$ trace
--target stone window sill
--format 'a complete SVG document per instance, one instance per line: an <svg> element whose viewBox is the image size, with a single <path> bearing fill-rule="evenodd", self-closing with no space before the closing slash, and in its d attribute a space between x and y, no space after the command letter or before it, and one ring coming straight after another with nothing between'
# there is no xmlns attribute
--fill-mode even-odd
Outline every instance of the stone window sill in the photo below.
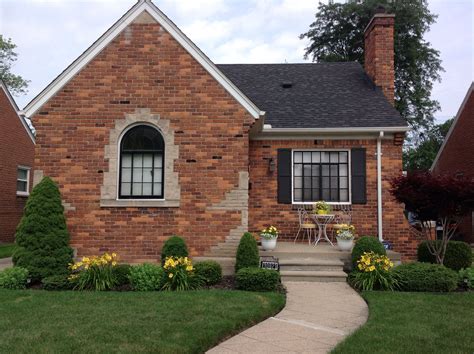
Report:
<svg viewBox="0 0 474 354"><path fill-rule="evenodd" d="M133 199L135 200L127 199L123 199L119 200L113 199L100 199L100 207L141 207L139 208L148 207L152 208L156 207L160 208L179 207L180 205L180 200L147 200Z"/></svg>

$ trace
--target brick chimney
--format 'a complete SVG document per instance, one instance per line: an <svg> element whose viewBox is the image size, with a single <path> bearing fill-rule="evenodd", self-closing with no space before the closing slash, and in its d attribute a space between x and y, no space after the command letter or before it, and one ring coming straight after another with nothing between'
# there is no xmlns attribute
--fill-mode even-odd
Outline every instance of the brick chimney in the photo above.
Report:
<svg viewBox="0 0 474 354"><path fill-rule="evenodd" d="M365 69L370 78L374 81L375 85L379 87L392 105L394 105L394 33L395 14L386 14L385 8L380 6L376 10L375 14L364 31L365 47Z"/></svg>

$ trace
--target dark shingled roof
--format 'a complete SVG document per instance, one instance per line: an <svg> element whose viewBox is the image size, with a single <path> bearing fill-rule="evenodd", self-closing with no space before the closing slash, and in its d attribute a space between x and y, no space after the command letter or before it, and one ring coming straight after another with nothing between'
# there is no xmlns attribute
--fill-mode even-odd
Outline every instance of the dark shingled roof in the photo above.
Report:
<svg viewBox="0 0 474 354"><path fill-rule="evenodd" d="M266 112L265 124L271 124L273 128L327 128L350 127L398 127L408 125L405 121L386 99L381 90L377 88L366 74L361 65L355 62L337 63L268 64L222 64L217 66L230 80L262 110ZM291 88L284 88L288 83L292 84Z"/></svg>

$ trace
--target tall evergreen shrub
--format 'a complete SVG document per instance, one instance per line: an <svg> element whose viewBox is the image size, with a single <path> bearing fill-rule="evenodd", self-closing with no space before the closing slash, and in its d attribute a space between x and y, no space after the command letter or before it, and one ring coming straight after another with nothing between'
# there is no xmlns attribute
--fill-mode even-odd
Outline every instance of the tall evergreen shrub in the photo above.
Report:
<svg viewBox="0 0 474 354"><path fill-rule="evenodd" d="M256 241L252 234L246 231L243 235L239 243L237 251L236 258L235 270L237 273L240 269L250 267L259 267L260 260L259 255L258 246Z"/></svg>
<svg viewBox="0 0 474 354"><path fill-rule="evenodd" d="M40 183L34 188L26 204L23 216L17 228L16 235L16 242L18 247L13 256L13 261L16 266L20 266L28 269L32 281L39 281L47 277L55 275L68 274L68 264L73 261L73 251L69 246L69 236L64 215L64 209L61 202L61 197L58 187L54 181L48 177L44 177Z"/></svg>

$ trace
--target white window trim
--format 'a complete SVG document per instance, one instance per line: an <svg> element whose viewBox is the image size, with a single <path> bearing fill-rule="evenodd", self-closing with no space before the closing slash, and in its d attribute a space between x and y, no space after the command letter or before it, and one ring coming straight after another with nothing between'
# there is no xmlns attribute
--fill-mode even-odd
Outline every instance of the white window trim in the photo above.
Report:
<svg viewBox="0 0 474 354"><path fill-rule="evenodd" d="M349 202L327 202L327 204L332 205L352 205L352 196L351 173L351 150L349 149L303 149L297 148L299 149L291 149L291 196L292 204L297 205L312 205L317 201L309 202L299 202L294 200L294 190L293 186L294 180L294 167L293 160L294 152L303 152L307 151L314 152L328 152L333 151L344 152L348 152L348 176Z"/></svg>
<svg viewBox="0 0 474 354"><path fill-rule="evenodd" d="M19 181L26 182L26 192L17 190L16 193L17 196L29 196L30 182L30 175L31 167L20 165L18 165L17 168L17 174L16 179L17 183ZM21 170L19 169L26 170L27 172L27 176L26 180L18 178L18 170Z"/></svg>

